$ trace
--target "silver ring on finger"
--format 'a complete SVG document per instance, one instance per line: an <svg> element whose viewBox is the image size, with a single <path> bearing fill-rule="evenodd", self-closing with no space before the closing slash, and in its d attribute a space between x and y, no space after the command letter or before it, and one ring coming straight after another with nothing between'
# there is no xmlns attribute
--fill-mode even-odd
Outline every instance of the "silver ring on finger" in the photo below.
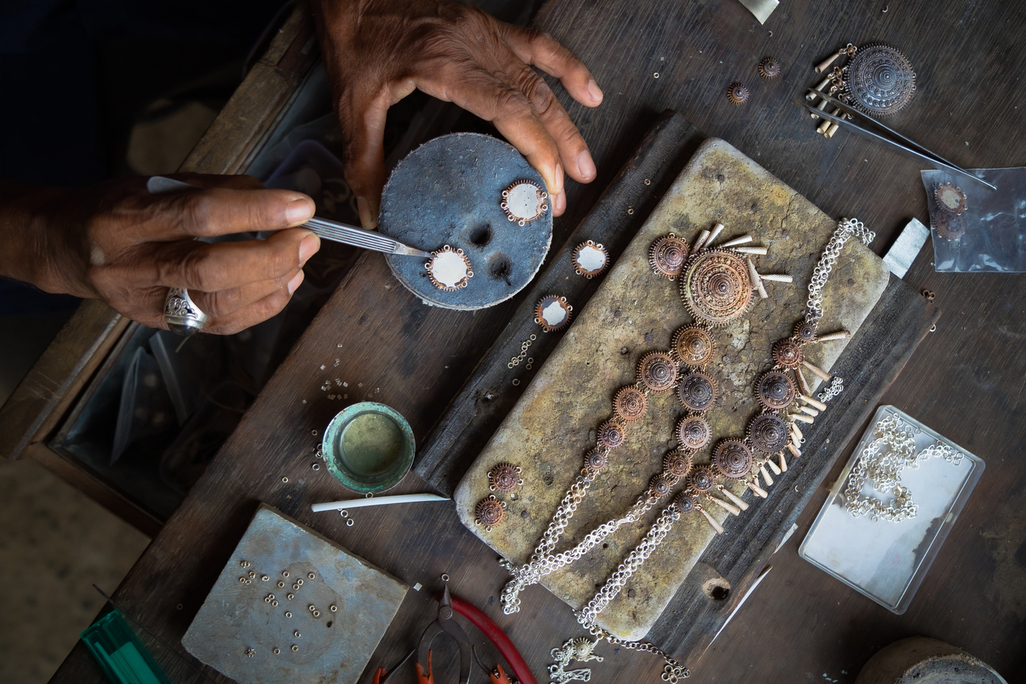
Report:
<svg viewBox="0 0 1026 684"><path fill-rule="evenodd" d="M164 307L164 316L169 329L174 333L181 336L189 336L203 329L209 317L193 301L185 288L170 288Z"/></svg>

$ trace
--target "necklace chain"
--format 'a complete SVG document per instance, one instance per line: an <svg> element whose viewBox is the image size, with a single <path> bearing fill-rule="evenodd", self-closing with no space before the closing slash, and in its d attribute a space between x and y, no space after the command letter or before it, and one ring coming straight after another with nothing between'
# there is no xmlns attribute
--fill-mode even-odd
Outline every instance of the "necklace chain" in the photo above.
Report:
<svg viewBox="0 0 1026 684"><path fill-rule="evenodd" d="M876 424L873 431L874 439L864 447L851 473L844 491L845 509L856 518L868 515L874 521L883 520L896 523L917 517L918 505L913 501L911 490L901 485L901 474L904 469L918 469L921 464L932 457L938 457L957 466L961 461L963 455L946 444L938 442L916 453L914 430L898 416L894 415L883 419ZM880 499L862 494L862 489L868 481L877 492L890 492L893 497L886 503Z"/></svg>
<svg viewBox="0 0 1026 684"><path fill-rule="evenodd" d="M595 473L586 467L577 477L562 500L528 563L518 567L505 560L500 560L501 565L513 576L504 588L501 596L504 613L509 614L520 611L519 592L552 572L576 562L625 523L636 522L662 498L651 486L636 501L626 513L595 528L573 548L557 554L555 548L594 480ZM674 683L690 674L688 669L651 643L622 640L601 629L595 622L602 611L619 593L629 580L660 545L683 513L675 501L665 508L640 542L619 565L601 588L577 615L578 622L599 640L603 639L628 649L654 653L663 657L666 663L661 679ZM823 290L844 245L854 235L867 245L876 237L857 219L842 220L824 250L811 279L805 321L816 327L823 316ZM754 481L747 485L761 496L767 495L757 484L760 471L769 485L773 483L765 467L768 460L778 475L785 467L781 456L781 469L767 459L757 460L751 470ZM719 531L723 530L695 499L693 509L698 511ZM740 509L715 498L710 490L704 489L706 496L737 515ZM844 389L842 383L836 383L827 390L831 398ZM600 447L596 450L603 459L608 458L610 449ZM739 498L726 494L743 508L748 508ZM727 493L722 485L715 490Z"/></svg>

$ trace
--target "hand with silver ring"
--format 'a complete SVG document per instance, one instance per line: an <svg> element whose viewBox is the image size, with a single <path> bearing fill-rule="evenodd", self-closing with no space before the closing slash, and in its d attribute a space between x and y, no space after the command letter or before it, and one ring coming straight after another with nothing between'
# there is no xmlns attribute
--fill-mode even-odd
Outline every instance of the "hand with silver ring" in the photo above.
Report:
<svg viewBox="0 0 1026 684"><path fill-rule="evenodd" d="M308 196L294 191L265 189L251 177L177 174L173 177L199 187L198 191L154 196L147 191L145 178L121 179L79 189L32 187L0 180L0 274L31 283L45 291L101 299L125 316L154 328L168 328L165 304L184 314L186 306L205 318L204 332L232 334L270 318L282 309L303 280L303 265L321 246L317 235L297 227L314 215L314 203ZM195 239L256 231L275 231L268 239L210 243ZM179 301L168 297L169 287L187 292Z"/></svg>

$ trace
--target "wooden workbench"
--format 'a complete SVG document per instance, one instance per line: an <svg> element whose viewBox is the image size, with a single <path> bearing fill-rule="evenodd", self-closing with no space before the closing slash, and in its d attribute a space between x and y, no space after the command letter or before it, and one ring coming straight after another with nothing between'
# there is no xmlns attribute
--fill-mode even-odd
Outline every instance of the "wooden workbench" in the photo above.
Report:
<svg viewBox="0 0 1026 684"><path fill-rule="evenodd" d="M663 109L674 108L706 134L726 139L832 216L858 216L879 233L873 249L882 254L910 217L928 218L917 163L843 133L826 142L797 103L815 77L810 67L841 44L880 41L902 49L917 69L918 91L911 107L891 120L896 128L965 167L1017 166L1026 161L1026 129L1020 123L1018 78L1026 66L1021 34L1026 7L1015 0L987 3L934 0L856 3L833 0L785 0L763 27L735 0L548 1L534 20L587 61L607 97L598 110L567 106L591 147L600 175L590 187L570 183L568 213L556 222L556 245L585 216ZM472 314L427 308L396 285L380 255L364 255L265 389L207 472L128 575L115 595L120 604L164 640L177 645L261 500L296 517L407 582L426 586L409 597L371 663L389 665L405 652L432 613L431 591L444 571L451 575L454 592L484 608L515 641L541 682L551 648L580 633L568 608L536 588L519 616L503 617L496 597L506 579L492 553L461 526L450 506L362 511L350 529L337 516L309 514L308 503L337 498L338 488L324 470L311 471L313 435L340 406L322 398L320 365L342 358L336 375L364 393L349 398L381 401L403 413L422 441L519 302ZM905 616L895 616L799 559L795 553L827 491L819 490L798 522L798 532L772 559L773 570L699 662L689 662L695 682L851 681L874 651L901 637L918 634L944 639L987 661L1012 682L1026 678L1026 545L1026 463L1020 456L1026 440L1026 354L1026 281L1021 276L935 274L929 243L904 279L915 288L932 290L944 314L884 398L986 460L987 470ZM260 137L238 124L240 106L230 106L192 159L199 169L238 170ZM303 27L297 19L279 39L265 77L279 79L272 87L249 80L237 97L268 100L264 118L273 122L299 79L280 77L302 61L286 48ZM662 661L643 654L621 653L594 666L592 682L657 681ZM99 671L80 644L53 678L55 682L102 681ZM734 108L725 97L726 86L739 79L753 92L747 105ZM768 54L780 61L784 73L774 82L758 78L756 64ZM422 488L413 476L398 491Z"/></svg>

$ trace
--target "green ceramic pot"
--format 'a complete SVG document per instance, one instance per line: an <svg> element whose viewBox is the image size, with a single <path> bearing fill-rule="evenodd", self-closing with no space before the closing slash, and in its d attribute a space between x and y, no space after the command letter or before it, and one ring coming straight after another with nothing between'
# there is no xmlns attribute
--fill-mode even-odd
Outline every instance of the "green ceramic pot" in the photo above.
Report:
<svg viewBox="0 0 1026 684"><path fill-rule="evenodd" d="M325 431L322 442L322 451L329 470L345 487L359 493L377 492L389 489L399 483L411 468L415 453L415 442L412 430L406 420L392 408L376 402L362 402L348 407L333 418Z"/></svg>

